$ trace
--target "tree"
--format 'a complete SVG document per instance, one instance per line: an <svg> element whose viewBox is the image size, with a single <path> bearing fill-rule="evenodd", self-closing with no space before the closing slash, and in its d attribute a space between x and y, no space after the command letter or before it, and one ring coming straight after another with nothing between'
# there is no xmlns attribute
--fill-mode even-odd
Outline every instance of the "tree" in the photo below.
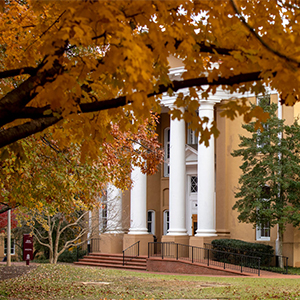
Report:
<svg viewBox="0 0 300 300"><path fill-rule="evenodd" d="M190 123L193 130L198 129L202 135L201 141L208 141L210 134L218 135L215 123L209 131L204 125L208 120L198 118L196 112L199 98L195 91L199 90L203 99L215 93L218 86L229 92L264 92L267 85L281 92L283 102L292 106L297 100L300 93L299 58L300 41L298 37L299 27L298 17L300 8L297 0L273 0L259 1L255 0L193 1L186 0L162 1L10 1L2 0L0 8L1 25L0 60L0 94L0 148L57 124L54 129L57 138L65 143L83 141L82 148L96 154L103 140L109 136L113 124L120 121L120 129L136 132L139 124L148 117L150 110L160 111L160 98L163 92L172 95L186 87L189 91L186 95L179 93L172 114L172 118L183 118ZM226 105L224 115L232 118L241 113L247 122L254 116L264 121L266 116L259 110L252 111L247 102L234 100ZM170 67L168 61L170 55L180 59L186 70L181 81L171 80L168 74ZM186 111L182 113L179 107L185 107Z"/></svg>
<svg viewBox="0 0 300 300"><path fill-rule="evenodd" d="M238 219L242 222L252 223L255 226L262 227L265 223L272 227L278 225L279 243L276 255L282 255L282 248L283 234L287 224L291 224L295 227L299 226L300 222L300 183L299 179L300 169L300 126L296 120L291 126L285 125L283 121L276 116L277 104L269 104L269 97L260 99L260 106L270 114L270 118L263 124L264 131L256 130L254 122L242 126L250 134L245 136L240 136L241 142L238 149L233 152L233 157L241 157L243 162L240 167L242 174L240 177L238 190L234 196L239 199L232 208L239 212Z"/></svg>
<svg viewBox="0 0 300 300"><path fill-rule="evenodd" d="M98 200L102 195L108 183L112 183L123 190L129 188L131 184L130 174L132 165L140 166L143 172L149 174L154 174L163 158L163 152L157 139L157 135L154 131L157 119L153 114L151 119L145 121L143 125L140 125L137 133L121 132L116 124L112 127L112 141L105 140L98 151L101 155L90 161L83 158L81 145L71 144L67 147L63 147L54 139L52 134L45 134L41 137L29 137L19 142L20 148L6 146L2 153L0 181L0 202L5 204L2 212L12 207L24 206L28 208L47 207L52 206L54 210L63 213L72 212L77 206L76 201L80 200L90 209L100 204ZM140 145L137 150L136 144Z"/></svg>
<svg viewBox="0 0 300 300"><path fill-rule="evenodd" d="M20 212L19 217L20 226L26 224L37 242L41 245L48 248L49 252L49 262L55 264L56 264L59 257L64 251L72 247L76 247L86 242L86 236L89 230L88 222L86 217L89 211L82 211L79 202L76 210L68 215L52 209L47 208L39 209L25 209L19 208Z"/></svg>
<svg viewBox="0 0 300 300"><path fill-rule="evenodd" d="M4 230L6 230L8 217L7 212L8 211L6 211L1 214L0 215L0 232ZM16 217L14 211L12 211L11 214L11 228L13 229L17 226L17 222Z"/></svg>

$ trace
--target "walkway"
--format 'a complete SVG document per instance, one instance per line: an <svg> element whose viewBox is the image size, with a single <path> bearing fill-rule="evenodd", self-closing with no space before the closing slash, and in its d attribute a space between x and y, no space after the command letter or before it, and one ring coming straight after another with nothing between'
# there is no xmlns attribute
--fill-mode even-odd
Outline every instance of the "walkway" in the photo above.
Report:
<svg viewBox="0 0 300 300"><path fill-rule="evenodd" d="M273 272L263 271L262 270L260 276L255 275L257 274L252 274L248 273L246 277L251 278L283 278L296 279L300 279L300 275L281 274ZM171 275L175 275L179 276L181 275L192 276L196 276L217 277L237 277L235 276L226 276L210 275L206 275L196 274L198 275L190 274L169 273L163 272L156 272L142 271L128 270L128 272L138 272L156 274ZM15 268L19 266L22 267L19 269L24 269L24 265L26 268L26 263L24 262L11 262L12 266ZM89 267L87 266L82 266L73 264L63 263L61 264L65 264L70 265L77 267ZM8 264L5 262L0 262L0 267L5 266ZM40 264L36 263L32 263L31 261L29 268L31 266L37 266ZM90 267L93 268L95 267Z"/></svg>

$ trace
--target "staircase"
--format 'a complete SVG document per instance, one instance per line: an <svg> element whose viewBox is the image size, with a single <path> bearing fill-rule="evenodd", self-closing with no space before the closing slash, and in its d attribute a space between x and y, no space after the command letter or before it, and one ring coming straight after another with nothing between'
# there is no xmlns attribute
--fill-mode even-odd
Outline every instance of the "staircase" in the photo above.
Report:
<svg viewBox="0 0 300 300"><path fill-rule="evenodd" d="M140 256L132 258L127 256L124 260L125 264L123 266L123 255L121 254L115 254L95 253L91 253L82 259L81 259L77 262L75 262L75 264L80 265L84 265L100 267L115 268L125 269L138 270L146 270L147 268L147 257L145 256Z"/></svg>

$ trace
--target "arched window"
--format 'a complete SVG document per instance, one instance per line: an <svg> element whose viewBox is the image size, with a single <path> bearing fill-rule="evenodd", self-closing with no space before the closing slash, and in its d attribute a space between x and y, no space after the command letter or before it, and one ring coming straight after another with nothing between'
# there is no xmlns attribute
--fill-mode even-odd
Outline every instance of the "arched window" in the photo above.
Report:
<svg viewBox="0 0 300 300"><path fill-rule="evenodd" d="M169 210L165 210L163 213L163 235L167 235L169 228Z"/></svg>
<svg viewBox="0 0 300 300"><path fill-rule="evenodd" d="M148 210L147 215L147 220L148 232L154 235L155 235L155 211L151 210Z"/></svg>
<svg viewBox="0 0 300 300"><path fill-rule="evenodd" d="M170 129L169 127L164 129L164 149L165 153L164 162L164 177L169 177L169 169L170 151Z"/></svg>

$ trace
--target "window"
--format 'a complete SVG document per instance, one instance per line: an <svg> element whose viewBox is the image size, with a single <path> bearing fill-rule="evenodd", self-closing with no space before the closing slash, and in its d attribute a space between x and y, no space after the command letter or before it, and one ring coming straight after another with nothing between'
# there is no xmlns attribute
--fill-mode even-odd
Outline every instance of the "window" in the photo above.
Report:
<svg viewBox="0 0 300 300"><path fill-rule="evenodd" d="M92 231L92 211L89 211L88 214L88 229L89 227L87 236L88 240L88 244L90 244L91 235Z"/></svg>
<svg viewBox="0 0 300 300"><path fill-rule="evenodd" d="M266 185L267 186L262 187L261 195L262 205L260 209L257 209L257 211L261 220L261 224L256 226L256 240L270 240L270 222L268 221L266 216L264 216L264 212L267 212L270 205L269 201L270 197L270 187Z"/></svg>
<svg viewBox="0 0 300 300"><path fill-rule="evenodd" d="M266 222L262 224L261 225L256 227L256 240L265 240L269 241L270 239L270 223L268 222Z"/></svg>
<svg viewBox="0 0 300 300"><path fill-rule="evenodd" d="M188 127L187 138L187 144L198 144L198 136L195 131L194 131L189 128Z"/></svg>
<svg viewBox="0 0 300 300"><path fill-rule="evenodd" d="M198 182L196 181L198 181L197 176L190 176L190 193L197 193L198 186Z"/></svg>
<svg viewBox="0 0 300 300"><path fill-rule="evenodd" d="M164 221L164 228L163 235L167 235L169 228L169 210L165 210L164 213L163 217Z"/></svg>
<svg viewBox="0 0 300 300"><path fill-rule="evenodd" d="M107 204L106 202L107 201L103 202L100 209L99 210L99 231L102 232L106 230L107 226Z"/></svg>
<svg viewBox="0 0 300 300"><path fill-rule="evenodd" d="M149 210L147 214L147 220L148 232L154 235L155 235L155 212L153 210Z"/></svg>
<svg viewBox="0 0 300 300"><path fill-rule="evenodd" d="M270 105L270 95L261 95L263 96L258 96L256 100L256 104L259 106L263 106L261 107L265 106Z"/></svg>
<svg viewBox="0 0 300 300"><path fill-rule="evenodd" d="M268 132L269 130L269 125L266 123L262 123L263 131L263 133L259 128L257 131L257 146L258 148L262 148L267 145L270 144L270 140ZM260 106L265 109L266 107L270 105L270 95L263 95L265 96L257 97L257 105Z"/></svg>
<svg viewBox="0 0 300 300"><path fill-rule="evenodd" d="M11 239L11 255L15 255L15 240L13 239ZM7 255L7 238L5 238L4 243L4 255Z"/></svg>
<svg viewBox="0 0 300 300"><path fill-rule="evenodd" d="M165 128L164 133L164 149L165 153L164 164L164 177L169 177L169 169L170 151L170 128L168 127L169 128Z"/></svg>

